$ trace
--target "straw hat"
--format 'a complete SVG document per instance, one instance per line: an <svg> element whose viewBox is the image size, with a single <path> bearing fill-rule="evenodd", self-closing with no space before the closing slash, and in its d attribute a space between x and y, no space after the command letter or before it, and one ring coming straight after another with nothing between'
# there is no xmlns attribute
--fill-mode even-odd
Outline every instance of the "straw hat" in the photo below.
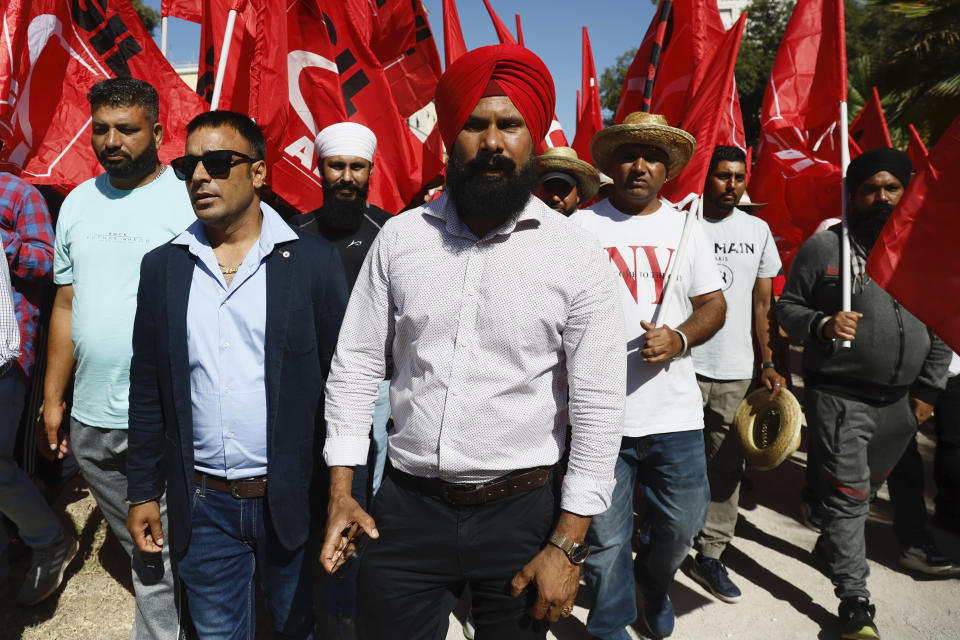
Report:
<svg viewBox="0 0 960 640"><path fill-rule="evenodd" d="M588 163L579 159L576 151L572 147L561 146L549 148L537 158L538 168L538 177L550 172L559 172L572 175L576 180L578 188L578 194L581 202L586 202L595 196L600 186L599 174L596 169Z"/></svg>
<svg viewBox="0 0 960 640"><path fill-rule="evenodd" d="M740 201L736 206L743 211L750 214L755 214L765 207L766 207L768 203L758 203L752 202L748 193L744 191L744 194Z"/></svg>
<svg viewBox="0 0 960 640"><path fill-rule="evenodd" d="M801 436L801 408L795 396L785 386L774 400L770 400L769 391L765 388L759 388L745 398L738 408L733 423L743 448L744 456L751 465L759 470L769 470L778 466L791 455L799 447Z"/></svg>
<svg viewBox="0 0 960 640"><path fill-rule="evenodd" d="M668 155L667 180L672 179L686 166L694 152L696 141L692 135L680 129L668 126L665 116L643 112L633 112L627 116L622 124L603 129L593 136L590 147L592 159L601 170L609 170L609 164L616 149L624 144L638 144L649 145L663 150Z"/></svg>

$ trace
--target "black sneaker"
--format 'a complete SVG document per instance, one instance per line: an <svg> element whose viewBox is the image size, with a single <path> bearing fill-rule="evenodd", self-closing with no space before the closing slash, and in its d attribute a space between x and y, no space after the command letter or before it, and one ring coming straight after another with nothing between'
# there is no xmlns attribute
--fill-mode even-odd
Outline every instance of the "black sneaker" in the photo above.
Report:
<svg viewBox="0 0 960 640"><path fill-rule="evenodd" d="M954 575L960 573L960 567L949 557L942 553L934 543L930 543L922 545L915 546L903 551L899 559L899 564L905 568L910 569L932 575Z"/></svg>
<svg viewBox="0 0 960 640"><path fill-rule="evenodd" d="M20 589L17 600L20 604L31 605L38 603L54 593L61 584L65 570L78 552L78 540L72 535L66 534L62 541L46 547L33 549L31 565L28 570Z"/></svg>
<svg viewBox="0 0 960 640"><path fill-rule="evenodd" d="M842 600L839 606L839 616L841 632L840 638L854 640L866 640L879 639L880 637L877 627L873 621L876 613L875 606L870 604L867 598L860 597L850 597Z"/></svg>
<svg viewBox="0 0 960 640"><path fill-rule="evenodd" d="M728 603L735 603L741 600L742 594L740 590L730 579L726 568L720 560L706 557L699 553L695 558L691 571L691 577L702 585L717 598Z"/></svg>

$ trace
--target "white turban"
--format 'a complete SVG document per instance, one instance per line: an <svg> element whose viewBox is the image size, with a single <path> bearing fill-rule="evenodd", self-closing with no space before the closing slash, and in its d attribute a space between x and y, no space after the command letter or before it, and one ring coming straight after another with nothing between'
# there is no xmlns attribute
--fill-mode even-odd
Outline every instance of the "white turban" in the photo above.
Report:
<svg viewBox="0 0 960 640"><path fill-rule="evenodd" d="M374 132L362 124L351 122L341 122L325 127L317 136L315 142L315 148L318 158L324 158L334 156L356 156L372 162L377 142Z"/></svg>

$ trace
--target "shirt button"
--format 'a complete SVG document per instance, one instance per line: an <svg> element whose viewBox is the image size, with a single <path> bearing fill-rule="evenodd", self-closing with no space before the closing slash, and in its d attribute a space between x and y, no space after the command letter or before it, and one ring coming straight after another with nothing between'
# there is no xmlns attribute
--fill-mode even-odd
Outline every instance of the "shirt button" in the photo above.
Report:
<svg viewBox="0 0 960 640"><path fill-rule="evenodd" d="M229 393L230 391L230 390L229 386L225 385L223 388L223 392L225 393Z"/></svg>
<svg viewBox="0 0 960 640"><path fill-rule="evenodd" d="M226 436L228 439L232 439L234 434L232 432L228 432L226 435Z"/></svg>
<svg viewBox="0 0 960 640"><path fill-rule="evenodd" d="M226 341L222 343L222 348L225 349L229 348L230 347L230 343L227 341Z"/></svg>
<svg viewBox="0 0 960 640"><path fill-rule="evenodd" d="M467 347L467 343L464 341L460 341L459 344L460 347Z"/></svg>

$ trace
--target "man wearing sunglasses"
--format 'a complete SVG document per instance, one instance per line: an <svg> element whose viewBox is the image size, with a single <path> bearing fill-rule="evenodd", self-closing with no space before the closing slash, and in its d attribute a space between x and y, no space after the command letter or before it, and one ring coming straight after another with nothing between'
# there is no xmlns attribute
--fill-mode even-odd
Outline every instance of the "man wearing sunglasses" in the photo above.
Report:
<svg viewBox="0 0 960 640"><path fill-rule="evenodd" d="M322 406L323 388L347 299L347 287L338 253L327 240L292 230L259 196L267 175L263 133L245 114L214 110L195 117L187 127L186 154L170 163L179 178L184 180L197 220L173 241L149 253L143 260L131 361L128 527L139 549L153 553L172 546L191 617L200 637L239 637L255 627L253 576L259 575L277 638L313 638L312 564L306 551L310 520L309 492L314 465L313 445ZM169 545L166 541L157 498L165 485L170 512Z"/></svg>
<svg viewBox="0 0 960 640"><path fill-rule="evenodd" d="M146 252L170 240L194 219L182 186L157 157L165 131L159 119L159 96L147 82L129 78L115 78L96 83L87 95L92 110L91 139L94 152L106 172L77 186L64 200L57 223L54 251L54 283L58 286L50 323L47 367L44 382L44 433L38 439L50 455L62 458L68 451L67 440L60 432L66 406L64 396L75 368L72 406L69 419L69 442L81 471L108 524L133 559L133 585L137 603L131 637L176 640L181 632L168 553L147 557L137 551L125 526L127 509L123 501L127 493L128 395L132 332L141 259ZM159 514L165 519L165 501L160 497Z"/></svg>

